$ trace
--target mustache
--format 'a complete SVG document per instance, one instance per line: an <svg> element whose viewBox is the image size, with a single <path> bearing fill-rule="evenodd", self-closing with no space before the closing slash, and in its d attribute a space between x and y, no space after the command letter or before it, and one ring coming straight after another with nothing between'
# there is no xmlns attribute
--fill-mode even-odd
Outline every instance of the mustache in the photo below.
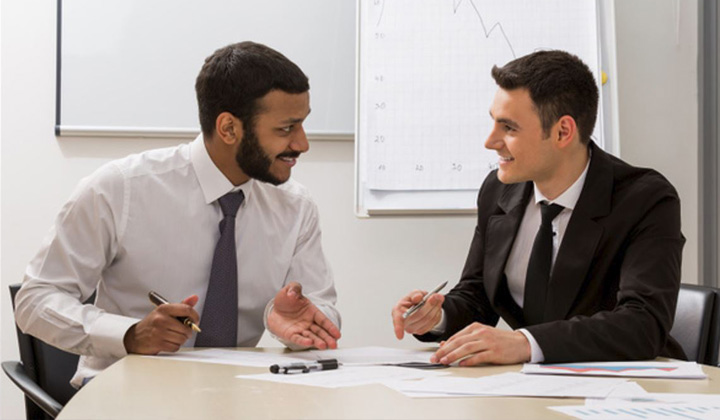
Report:
<svg viewBox="0 0 720 420"><path fill-rule="evenodd" d="M299 157L301 153L299 152L286 152L279 154L275 157L280 158L297 158Z"/></svg>

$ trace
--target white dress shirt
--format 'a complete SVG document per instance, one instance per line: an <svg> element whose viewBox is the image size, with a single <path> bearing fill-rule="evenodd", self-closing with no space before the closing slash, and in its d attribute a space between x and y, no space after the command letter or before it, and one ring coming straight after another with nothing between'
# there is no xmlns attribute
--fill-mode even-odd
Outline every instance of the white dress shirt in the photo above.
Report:
<svg viewBox="0 0 720 420"><path fill-rule="evenodd" d="M508 258L505 270L509 291L514 301L522 308L524 301L525 284L528 266L533 244L541 223L540 202L546 201L550 204L558 204L565 208L552 220L553 239L552 262L552 268L574 208L582 191L589 166L589 159L585 168L577 180L566 190L554 200L548 200L534 184L534 198L529 201ZM544 361L544 355L539 345L532 335L525 328L518 329L529 341L531 348L531 358L530 363L540 363Z"/></svg>
<svg viewBox="0 0 720 420"><path fill-rule="evenodd" d="M154 309L147 293L153 289L174 303L194 294L200 297L195 309L202 314L214 250L220 235L218 224L223 217L217 199L235 188L212 162L201 135L191 143L171 148L153 150L108 163L84 180L64 207L38 253L27 267L23 285L16 298L16 320L22 330L60 348L82 355L72 383L77 388L85 377L93 376L126 354L123 338L127 330ZM264 332L265 310L278 290L291 280L303 285L303 293L339 327L341 318L335 307L336 295L332 276L322 250L317 208L304 187L291 180L279 186L251 180L240 186L246 197L236 216L236 243L238 266L238 346L255 346ZM96 305L80 304L97 289ZM194 336L184 345L193 346Z"/></svg>

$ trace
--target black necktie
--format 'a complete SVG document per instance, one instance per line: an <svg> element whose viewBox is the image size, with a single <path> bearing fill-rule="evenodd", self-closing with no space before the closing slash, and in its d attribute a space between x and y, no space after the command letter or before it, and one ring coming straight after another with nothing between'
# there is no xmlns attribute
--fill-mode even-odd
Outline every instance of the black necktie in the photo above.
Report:
<svg viewBox="0 0 720 420"><path fill-rule="evenodd" d="M238 297L237 272L237 261L235 241L235 218L238 210L244 199L243 191L228 193L218 200L224 216L219 225L221 235L217 243L213 259L207 293L200 322L202 332L197 335L195 345L197 347L237 347Z"/></svg>
<svg viewBox="0 0 720 420"><path fill-rule="evenodd" d="M534 241L529 261L525 286L523 308L524 317L528 325L538 324L543 322L548 283L549 283L552 263L553 240L552 221L565 208L556 204L549 205L544 200L541 204L541 224Z"/></svg>

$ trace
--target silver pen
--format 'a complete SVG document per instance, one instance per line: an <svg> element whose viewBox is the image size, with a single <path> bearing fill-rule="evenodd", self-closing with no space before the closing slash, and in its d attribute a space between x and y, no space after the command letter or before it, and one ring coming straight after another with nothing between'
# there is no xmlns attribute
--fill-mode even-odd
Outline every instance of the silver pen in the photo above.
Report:
<svg viewBox="0 0 720 420"><path fill-rule="evenodd" d="M447 281L445 281L439 285L434 289L428 293L423 297L421 301L411 307L403 314L403 318L405 319L411 315L423 306L431 295L436 293L443 289L447 285Z"/></svg>

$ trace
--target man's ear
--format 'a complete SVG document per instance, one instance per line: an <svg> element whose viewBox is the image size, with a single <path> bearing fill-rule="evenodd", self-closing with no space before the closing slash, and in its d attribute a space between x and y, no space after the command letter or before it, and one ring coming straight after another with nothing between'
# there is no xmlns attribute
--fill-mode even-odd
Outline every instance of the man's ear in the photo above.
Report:
<svg viewBox="0 0 720 420"><path fill-rule="evenodd" d="M232 114L229 112L221 112L216 119L216 124L215 128L219 138L227 145L233 145L241 139L243 135L243 131L242 122Z"/></svg>
<svg viewBox="0 0 720 420"><path fill-rule="evenodd" d="M577 136L579 142L579 134L576 122L570 115L565 115L560 118L556 124L555 140L560 148L564 148L571 144Z"/></svg>

